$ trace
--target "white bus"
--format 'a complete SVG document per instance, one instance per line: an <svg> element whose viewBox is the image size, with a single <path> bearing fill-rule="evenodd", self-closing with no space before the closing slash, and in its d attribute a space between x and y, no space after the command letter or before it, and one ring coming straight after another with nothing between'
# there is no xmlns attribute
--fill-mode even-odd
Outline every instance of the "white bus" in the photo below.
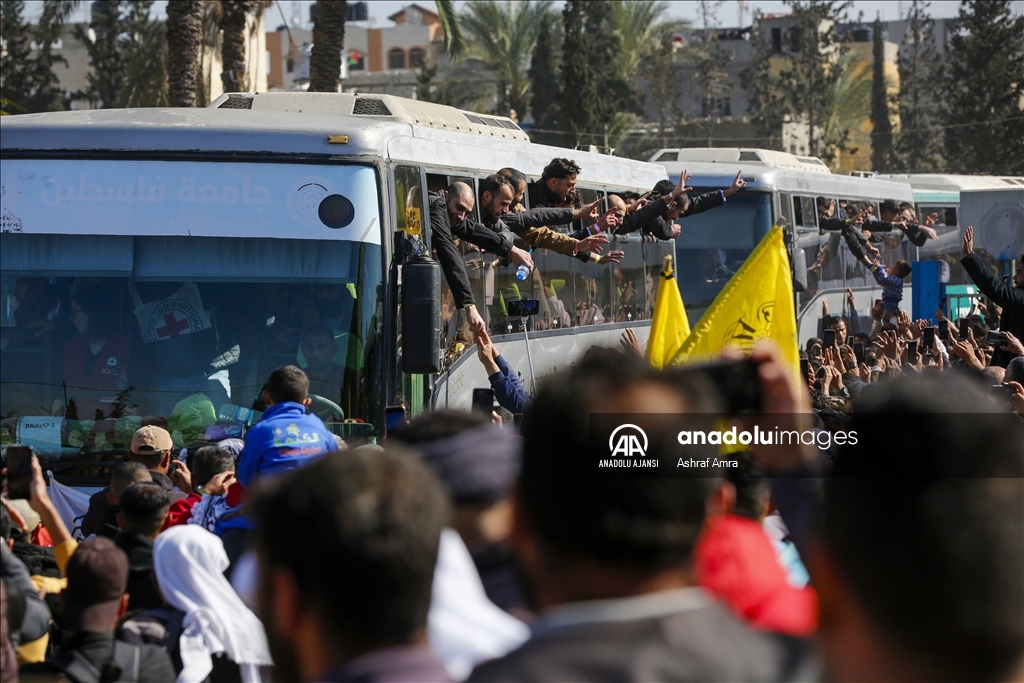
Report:
<svg viewBox="0 0 1024 683"><path fill-rule="evenodd" d="M912 186L917 212L925 217L935 212L939 217L935 229L939 236L938 240L930 240L917 251L917 260L936 260L948 264L943 270L947 277L947 284L972 286L971 281L959 263L961 256L961 230L971 223L976 223L976 241L980 238L984 239L983 229L978 220L983 216L965 217L961 204L965 197L985 192L985 204L995 203L999 195L1007 194L1015 197L1018 204L1024 203L1024 177L936 174L875 174L876 178L904 182ZM1018 236L1024 238L1017 227Z"/></svg>
<svg viewBox="0 0 1024 683"><path fill-rule="evenodd" d="M313 383L314 408L339 433L354 440L379 435L385 406L404 403L413 414L431 405L469 408L472 388L489 386L474 353L465 353L468 343L444 293L400 291L406 239L430 240L426 195L459 178L471 183L509 165L535 179L553 157L571 157L583 168L577 181L584 200L611 190L647 190L667 175L662 165L537 145L511 120L383 95L300 93L225 94L205 109L96 110L2 117L0 123L2 322L2 441L29 443L45 454L81 462L124 451L126 435L143 420L167 421L179 444L192 445L234 426L209 424L223 405L235 421L252 421L243 409L259 408L259 393L270 370L286 363L306 364L302 334L314 326L331 331L334 347L309 353L333 353L330 378ZM652 244L626 237L611 246L627 253L618 266L589 264L558 254L535 251L536 273L522 283L505 267L463 245L478 304L488 318L501 350L525 378L529 376L522 329L505 314L509 299L540 299L543 312L528 324L536 376L567 364L593 343L614 344L626 325L646 339L658 270L672 243ZM428 301L442 299L444 343L429 329L400 329L400 301ZM403 373L403 346L444 351L438 374Z"/></svg>
<svg viewBox="0 0 1024 683"><path fill-rule="evenodd" d="M912 203L914 199L910 186L903 182L832 174L820 159L767 150L730 148L660 149L650 160L664 165L672 177L685 169L690 172L695 194L728 186L741 169L747 186L744 191L729 198L724 206L681 220L681 235L674 241L679 269L678 282L693 325L728 280L774 223L784 227L794 275L799 340L803 341L817 334L823 299L827 299L830 314L842 313L845 302L844 287L853 289L857 310L865 315L881 290L863 265L855 261L838 232L818 232L816 201L820 197L836 201L837 208L846 202L874 206L877 217L879 203L887 199ZM896 231L878 245L883 263L890 264L901 258L913 260L913 245ZM903 300L909 308L911 289L908 281Z"/></svg>

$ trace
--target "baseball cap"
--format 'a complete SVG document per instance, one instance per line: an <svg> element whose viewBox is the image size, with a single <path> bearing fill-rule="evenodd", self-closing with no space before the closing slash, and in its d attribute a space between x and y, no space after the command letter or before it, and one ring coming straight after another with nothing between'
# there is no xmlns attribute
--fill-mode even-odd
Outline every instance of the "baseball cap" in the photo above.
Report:
<svg viewBox="0 0 1024 683"><path fill-rule="evenodd" d="M169 451L173 449L173 443L170 434L166 429L153 425L148 425L140 428L133 435L130 447L131 452L136 453L144 453L148 451Z"/></svg>
<svg viewBox="0 0 1024 683"><path fill-rule="evenodd" d="M106 537L95 537L81 543L69 559L66 569L67 585L64 594L65 628L70 631L105 633L110 631L119 608L121 598L127 587L129 568L127 554Z"/></svg>

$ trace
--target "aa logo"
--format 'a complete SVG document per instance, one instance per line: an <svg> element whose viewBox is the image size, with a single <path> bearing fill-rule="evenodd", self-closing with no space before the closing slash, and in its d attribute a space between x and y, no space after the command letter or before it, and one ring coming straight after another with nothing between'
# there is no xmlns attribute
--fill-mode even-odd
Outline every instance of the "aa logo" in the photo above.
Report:
<svg viewBox="0 0 1024 683"><path fill-rule="evenodd" d="M757 340L763 338L771 336L774 313L774 300L762 304L755 313L746 312L728 328L723 340L723 346L729 346L738 347L749 352Z"/></svg>
<svg viewBox="0 0 1024 683"><path fill-rule="evenodd" d="M641 428L632 424L623 424L616 428L609 437L609 448L613 457L617 455L630 457L634 456L645 457L648 446L647 436Z"/></svg>

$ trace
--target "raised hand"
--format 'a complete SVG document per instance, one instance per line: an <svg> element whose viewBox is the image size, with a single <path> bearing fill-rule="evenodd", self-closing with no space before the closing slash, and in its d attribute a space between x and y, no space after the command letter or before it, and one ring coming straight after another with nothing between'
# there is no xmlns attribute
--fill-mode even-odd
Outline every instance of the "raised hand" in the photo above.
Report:
<svg viewBox="0 0 1024 683"><path fill-rule="evenodd" d="M621 334L620 343L625 353L633 353L643 358L644 352L635 334L632 329L628 328Z"/></svg>
<svg viewBox="0 0 1024 683"><path fill-rule="evenodd" d="M602 265L610 263L618 263L624 258L625 254L623 250L614 250L600 256L597 261L598 264Z"/></svg>
<svg viewBox="0 0 1024 683"><path fill-rule="evenodd" d="M601 253L603 245L607 244L610 240L609 236L604 233L598 233L600 234L592 235L579 241L578 251Z"/></svg>
<svg viewBox="0 0 1024 683"><path fill-rule="evenodd" d="M962 255L965 257L973 253L974 244L973 241L973 226L968 226L965 231L963 238Z"/></svg>
<svg viewBox="0 0 1024 683"><path fill-rule="evenodd" d="M673 200L684 193L693 189L692 187L687 187L686 184L692 176L684 169L680 175L679 183L677 185L672 191L671 196Z"/></svg>
<svg viewBox="0 0 1024 683"><path fill-rule="evenodd" d="M737 174L733 182L729 188L723 191L724 196L728 197L734 194L747 185L742 178L742 169Z"/></svg>
<svg viewBox="0 0 1024 683"><path fill-rule="evenodd" d="M596 217L600 203L604 200L600 197L589 204L586 204L573 210L573 219L576 220L584 218L589 218Z"/></svg>

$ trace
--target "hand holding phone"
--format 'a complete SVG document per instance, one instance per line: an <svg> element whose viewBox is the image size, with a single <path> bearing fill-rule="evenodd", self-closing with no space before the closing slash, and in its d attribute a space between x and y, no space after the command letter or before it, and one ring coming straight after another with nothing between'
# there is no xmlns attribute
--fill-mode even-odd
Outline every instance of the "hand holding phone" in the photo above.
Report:
<svg viewBox="0 0 1024 683"><path fill-rule="evenodd" d="M924 327L923 330L921 340L921 344L924 348L929 350L932 349L935 343L935 327Z"/></svg>
<svg viewBox="0 0 1024 683"><path fill-rule="evenodd" d="M939 321L939 327L938 336L939 340L945 342L949 340L949 321L945 319Z"/></svg>
<svg viewBox="0 0 1024 683"><path fill-rule="evenodd" d="M823 331L822 341L823 339L823 349L827 349L833 347L836 342L836 331L833 329L827 329Z"/></svg>
<svg viewBox="0 0 1024 683"><path fill-rule="evenodd" d="M482 413L489 418L494 409L494 393L492 389L488 388L473 388L472 405L473 411Z"/></svg>
<svg viewBox="0 0 1024 683"><path fill-rule="evenodd" d="M32 476L31 464L34 453L32 447L21 445L9 445L6 451L7 469L7 483L8 499L23 499L27 500L31 498L30 487Z"/></svg>

